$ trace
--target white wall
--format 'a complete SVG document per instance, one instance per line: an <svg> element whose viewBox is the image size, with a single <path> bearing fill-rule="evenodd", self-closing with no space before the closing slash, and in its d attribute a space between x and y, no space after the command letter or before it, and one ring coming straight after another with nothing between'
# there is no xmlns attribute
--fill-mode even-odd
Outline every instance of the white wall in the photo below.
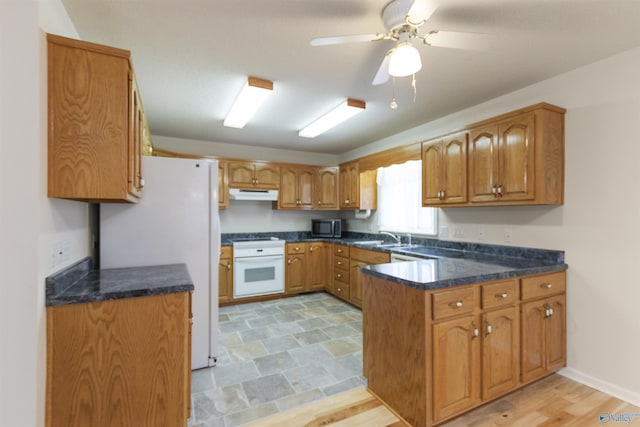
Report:
<svg viewBox="0 0 640 427"><path fill-rule="evenodd" d="M58 200L49 200L46 196L46 49L44 35L39 28L39 13L50 31L69 36L78 36L65 18L59 0L36 1L32 0L4 0L1 5L0 22L0 119L0 270L2 274L2 297L0 301L0 330L2 346L0 353L0 425L13 427L42 426L44 421L46 334L44 298L44 278L53 272L89 254L88 212L87 204ZM65 240L68 251L67 261L52 268L49 255L51 244Z"/></svg>
<svg viewBox="0 0 640 427"><path fill-rule="evenodd" d="M470 123L542 101L566 107L566 142L565 205L556 206L441 209L439 215L440 227L448 227L450 240L454 228L461 227L465 235L464 240L478 241L478 232L484 229L487 243L504 244L504 230L511 230L514 245L565 250L568 265L568 368L563 373L640 406L640 370L638 366L640 322L638 307L640 292L634 264L638 262L637 246L640 241L640 194L638 190L640 179L640 136L637 130L640 119L640 48L638 48L534 85L343 155L342 160L354 158L390 146L423 140L457 129Z"/></svg>

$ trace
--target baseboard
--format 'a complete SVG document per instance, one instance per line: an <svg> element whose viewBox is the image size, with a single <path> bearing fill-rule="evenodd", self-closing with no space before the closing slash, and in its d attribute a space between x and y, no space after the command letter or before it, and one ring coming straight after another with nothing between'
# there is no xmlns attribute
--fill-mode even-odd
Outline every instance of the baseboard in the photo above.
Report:
<svg viewBox="0 0 640 427"><path fill-rule="evenodd" d="M559 374L566 377L608 394L636 406L640 407L640 394L632 391L593 377L571 368L564 368L557 372Z"/></svg>

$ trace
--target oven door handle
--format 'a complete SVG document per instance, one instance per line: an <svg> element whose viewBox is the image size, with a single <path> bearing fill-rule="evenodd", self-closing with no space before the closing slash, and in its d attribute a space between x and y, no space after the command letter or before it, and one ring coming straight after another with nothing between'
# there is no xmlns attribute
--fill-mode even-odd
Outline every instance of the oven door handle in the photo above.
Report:
<svg viewBox="0 0 640 427"><path fill-rule="evenodd" d="M261 263L270 261L275 260L282 260L284 259L284 255L271 255L269 256L259 256L245 257L241 257L235 258L234 262L251 263Z"/></svg>

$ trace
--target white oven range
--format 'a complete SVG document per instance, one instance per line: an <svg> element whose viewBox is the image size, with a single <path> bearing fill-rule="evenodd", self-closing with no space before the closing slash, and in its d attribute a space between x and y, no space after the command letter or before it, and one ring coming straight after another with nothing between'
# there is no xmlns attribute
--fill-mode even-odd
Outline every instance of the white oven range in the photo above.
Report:
<svg viewBox="0 0 640 427"><path fill-rule="evenodd" d="M285 241L272 239L267 240L253 239L233 240L234 278L234 298L241 298L280 293L284 293L284 267Z"/></svg>

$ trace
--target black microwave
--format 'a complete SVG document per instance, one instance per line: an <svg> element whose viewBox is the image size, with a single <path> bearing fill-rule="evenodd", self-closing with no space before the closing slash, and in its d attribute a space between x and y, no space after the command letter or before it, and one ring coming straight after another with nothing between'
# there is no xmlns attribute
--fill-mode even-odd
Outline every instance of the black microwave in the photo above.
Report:
<svg viewBox="0 0 640 427"><path fill-rule="evenodd" d="M344 227L344 220L340 219L312 219L311 232L312 237L333 238L341 238Z"/></svg>

